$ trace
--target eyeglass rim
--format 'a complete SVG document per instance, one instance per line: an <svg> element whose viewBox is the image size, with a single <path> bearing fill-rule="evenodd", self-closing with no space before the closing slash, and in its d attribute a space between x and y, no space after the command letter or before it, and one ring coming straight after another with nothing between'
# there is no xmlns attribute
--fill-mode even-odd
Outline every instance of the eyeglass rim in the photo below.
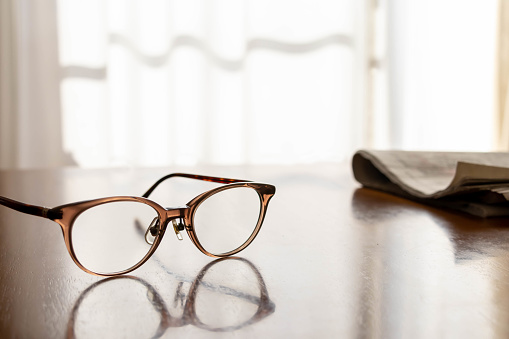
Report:
<svg viewBox="0 0 509 339"><path fill-rule="evenodd" d="M237 183L229 184L204 192L190 201L187 205L189 208L186 212L186 219L191 227L187 227L186 223L186 231L194 244L202 253L211 257L220 258L231 256L243 250L248 246L249 246L259 233L264 220L269 202L275 192L275 187L269 184L252 182L246 182L242 183ZM194 218L197 210L202 203L212 196L224 191L235 188L240 188L242 187L246 187L254 189L258 196L260 203L260 209L256 226L247 240L242 244L233 250L222 253L214 253L210 252L201 244L195 231Z"/></svg>
<svg viewBox="0 0 509 339"><path fill-rule="evenodd" d="M143 203L153 208L157 213L159 220L162 220L161 213L165 209L155 202L149 199L133 196L112 196L107 197L81 201L58 206L52 209L61 212L61 218L53 220L60 225L63 235L65 244L69 254L74 262L79 268L88 273L99 276L116 276L128 273L138 268L146 262L153 254L160 242L162 237L157 236L145 256L135 265L127 269L109 273L103 272L97 272L83 265L76 254L73 244L73 239L72 234L74 223L80 214L94 207L113 202L134 202Z"/></svg>
<svg viewBox="0 0 509 339"><path fill-rule="evenodd" d="M114 196L82 201L61 205L51 209L52 212L59 215L60 219L52 219L61 226L66 247L73 261L79 268L88 273L99 276L119 276L134 271L143 265L155 252L161 242L164 235L167 230L167 226L171 220L179 218L183 220L186 232L194 245L205 255L215 258L221 258L230 256L243 250L252 243L258 234L264 221L269 201L275 193L275 186L270 184L254 182L236 182L238 183L225 184L202 193L187 203L185 207L169 208L165 208L154 201L147 198L134 196ZM72 231L75 222L79 215L91 208L108 203L120 201L128 201L142 203L149 205L156 211L160 222L159 223L158 232L153 243L144 257L136 264L129 268L115 272L97 272L87 268L80 262L73 246ZM231 251L218 254L212 253L206 250L199 241L194 229L194 216L196 211L200 204L208 198L220 192L239 187L248 187L254 189L257 193L260 199L260 212L257 223L254 230L250 236L242 245Z"/></svg>

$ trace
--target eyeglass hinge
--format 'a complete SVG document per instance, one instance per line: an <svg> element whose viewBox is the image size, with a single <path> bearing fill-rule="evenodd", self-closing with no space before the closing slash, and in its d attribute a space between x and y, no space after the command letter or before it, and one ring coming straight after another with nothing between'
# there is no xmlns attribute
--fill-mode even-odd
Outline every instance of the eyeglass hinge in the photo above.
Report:
<svg viewBox="0 0 509 339"><path fill-rule="evenodd" d="M41 211L41 217L51 219L51 220L60 219L62 218L62 212L57 210L55 211L54 209L48 208L43 207Z"/></svg>

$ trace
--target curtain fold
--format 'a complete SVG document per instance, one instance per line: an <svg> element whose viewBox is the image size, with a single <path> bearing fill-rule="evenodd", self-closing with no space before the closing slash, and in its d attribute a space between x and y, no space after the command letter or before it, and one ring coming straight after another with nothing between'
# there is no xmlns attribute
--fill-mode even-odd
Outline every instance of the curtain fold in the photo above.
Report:
<svg viewBox="0 0 509 339"><path fill-rule="evenodd" d="M16 145L17 135L17 90L17 54L16 24L15 20L16 16L14 1L8 0L0 0L0 167L11 167L17 165L17 149Z"/></svg>
<svg viewBox="0 0 509 339"><path fill-rule="evenodd" d="M54 0L29 1L25 0L1 0L1 36L0 49L1 77L0 97L1 101L0 120L1 137L0 148L0 168L27 168L52 167L73 164L73 160L65 155L62 145L62 132L60 102L60 69L58 57L56 4Z"/></svg>
<svg viewBox="0 0 509 339"><path fill-rule="evenodd" d="M497 116L498 148L503 151L509 151L509 1L505 0L499 0L498 13L498 28L497 65L496 104Z"/></svg>

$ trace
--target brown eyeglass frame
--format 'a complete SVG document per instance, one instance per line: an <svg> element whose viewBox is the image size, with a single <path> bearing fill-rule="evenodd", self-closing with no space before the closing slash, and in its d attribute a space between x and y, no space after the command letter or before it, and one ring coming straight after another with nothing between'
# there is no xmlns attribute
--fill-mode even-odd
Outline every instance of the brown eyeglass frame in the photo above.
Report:
<svg viewBox="0 0 509 339"><path fill-rule="evenodd" d="M20 212L49 219L59 224L62 230L67 249L72 259L79 268L88 273L99 276L118 276L133 271L145 263L153 254L158 247L166 231L169 221L181 219L183 223L174 223L174 231L178 236L184 229L195 246L203 253L208 256L217 258L228 257L245 249L257 236L263 223L269 202L275 193L275 186L269 184L237 179L224 178L182 173L173 173L163 177L153 184L141 197L133 196L116 196L83 201L61 205L53 208L31 205L0 196L0 204ZM129 201L147 204L156 210L160 221L154 226L149 226L149 230L155 238L146 255L135 265L125 270L111 273L100 273L89 270L81 264L75 254L72 244L72 230L74 222L79 215L90 208L114 201ZM254 189L258 194L261 203L260 212L256 227L248 239L239 247L231 251L219 254L213 254L207 251L200 243L194 231L193 220L196 210L204 200L219 192L238 187L246 187ZM163 181L173 177L180 177L224 184L201 194L189 201L184 207L166 208L147 198Z"/></svg>

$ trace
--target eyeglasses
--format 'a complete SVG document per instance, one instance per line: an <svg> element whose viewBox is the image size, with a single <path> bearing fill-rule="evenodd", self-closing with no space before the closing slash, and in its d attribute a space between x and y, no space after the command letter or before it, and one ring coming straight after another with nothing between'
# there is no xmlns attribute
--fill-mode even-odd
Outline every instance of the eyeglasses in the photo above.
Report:
<svg viewBox="0 0 509 339"><path fill-rule="evenodd" d="M159 245L170 223L178 239L183 240L181 232L185 230L193 243L203 253L212 257L226 257L242 251L254 240L261 228L269 202L275 193L275 186L268 184L241 180L180 173L173 173L160 178L142 197L126 196L119 196L95 199L67 204L52 208L30 205L0 196L0 204L20 212L53 220L61 226L67 250L75 263L85 272L100 276L116 276L130 272L138 268L150 258ZM182 207L174 208L164 208L147 197L164 181L173 177L180 177L218 183L222 185L199 195Z"/></svg>

